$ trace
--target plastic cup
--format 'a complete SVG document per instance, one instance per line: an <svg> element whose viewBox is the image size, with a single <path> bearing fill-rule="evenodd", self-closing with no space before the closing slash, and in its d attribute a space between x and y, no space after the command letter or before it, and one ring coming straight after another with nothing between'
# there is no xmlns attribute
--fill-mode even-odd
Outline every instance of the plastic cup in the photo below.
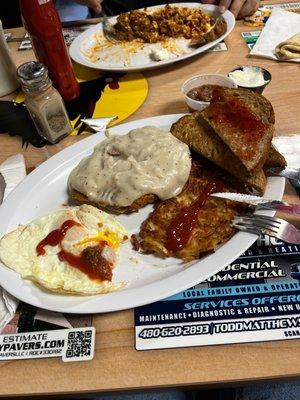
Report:
<svg viewBox="0 0 300 400"><path fill-rule="evenodd" d="M231 88L237 88L236 83L230 78L224 75L218 74L204 74L200 75L194 76L184 82L182 86L181 90L185 98L186 103L188 107L191 112L196 111L201 111L211 103L209 102L197 100L190 98L187 94L190 90L201 86L210 84L211 85L216 85Z"/></svg>

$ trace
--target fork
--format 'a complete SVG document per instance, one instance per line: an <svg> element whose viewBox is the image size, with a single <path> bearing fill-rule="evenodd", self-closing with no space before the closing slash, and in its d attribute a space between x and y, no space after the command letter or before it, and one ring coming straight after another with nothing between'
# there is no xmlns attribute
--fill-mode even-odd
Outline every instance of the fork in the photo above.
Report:
<svg viewBox="0 0 300 400"><path fill-rule="evenodd" d="M204 33L203 37L213 30L219 21L223 19L222 14L219 14L217 18L216 18L214 23L210 28L209 30ZM197 45L202 44L202 40L192 39L190 43L190 45L194 46Z"/></svg>
<svg viewBox="0 0 300 400"><path fill-rule="evenodd" d="M110 42L114 44L121 42L117 39L115 31L113 26L109 21L107 14L102 10L100 14L101 15L103 19L102 21L102 25L103 33L106 39Z"/></svg>
<svg viewBox="0 0 300 400"><path fill-rule="evenodd" d="M286 242L296 244L300 244L300 231L293 225L284 220L279 218L260 215L252 214L241 215L237 214L234 218L232 222L232 226L242 231L252 233L260 236L264 234L270 236L280 239Z"/></svg>

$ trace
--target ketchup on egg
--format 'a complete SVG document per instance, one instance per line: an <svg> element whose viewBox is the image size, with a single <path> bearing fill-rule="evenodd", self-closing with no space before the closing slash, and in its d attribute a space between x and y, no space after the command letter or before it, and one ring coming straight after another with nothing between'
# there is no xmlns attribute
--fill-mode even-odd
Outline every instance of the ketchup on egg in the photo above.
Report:
<svg viewBox="0 0 300 400"><path fill-rule="evenodd" d="M101 255L102 249L107 243L102 240L97 246L90 246L85 249L78 255L73 254L63 249L61 243L68 230L74 226L80 226L79 223L73 220L65 220L61 226L61 227L50 232L44 239L40 241L36 247L37 256L42 256L46 254L44 247L47 246L60 246L61 249L57 255L60 261L66 262L71 266L78 269L87 275L90 279L99 280L107 280L111 281L112 277L112 264L103 257Z"/></svg>

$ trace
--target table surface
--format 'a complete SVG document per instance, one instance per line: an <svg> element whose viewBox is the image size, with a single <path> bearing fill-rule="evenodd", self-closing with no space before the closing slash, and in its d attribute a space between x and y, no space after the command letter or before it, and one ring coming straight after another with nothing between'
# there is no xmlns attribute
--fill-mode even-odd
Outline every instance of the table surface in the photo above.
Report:
<svg viewBox="0 0 300 400"><path fill-rule="evenodd" d="M139 352L134 349L134 329L133 310L93 316L93 321L96 331L95 357L92 361L81 363L64 363L59 359L27 360L0 362L0 397L5 396L60 394L75 394L117 390L121 391L136 389L197 386L234 385L249 381L257 381L298 376L300 369L300 348L298 340L240 344ZM203 73L215 73L226 74L237 65L258 65L269 70L273 79L263 94L272 102L276 117L276 135L300 134L299 116L300 81L299 63L280 63L265 59L249 58L248 51L240 32L254 30L238 22L236 28L226 41L229 51L221 52L207 53L162 69L157 69L144 73L149 85L149 93L145 102L127 121L134 120L152 116L187 112L180 90L181 85L188 77ZM49 146L42 150L31 147L22 148L20 138L1 134L0 139L0 163L14 153L23 152L27 168L31 169L51 155L81 138L69 137L57 145ZM18 65L33 58L32 51L16 51L20 43L10 43L14 61ZM291 202L300 202L291 186L286 185L285 199ZM11 30L16 37L23 35L23 28ZM300 220L293 219L294 223L299 224Z"/></svg>

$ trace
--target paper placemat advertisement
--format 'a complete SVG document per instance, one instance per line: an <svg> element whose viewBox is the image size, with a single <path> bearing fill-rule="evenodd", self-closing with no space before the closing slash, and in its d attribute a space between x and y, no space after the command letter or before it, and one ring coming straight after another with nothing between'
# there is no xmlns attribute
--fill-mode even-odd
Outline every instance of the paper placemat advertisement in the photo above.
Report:
<svg viewBox="0 0 300 400"><path fill-rule="evenodd" d="M40 309L21 302L13 318L5 327L2 331L0 337L0 361L9 360L39 358L62 357L62 361L87 361L92 359L94 355L95 329L92 325L92 319L91 315L63 314Z"/></svg>
<svg viewBox="0 0 300 400"><path fill-rule="evenodd" d="M250 50L253 48L257 41L260 35L261 31L251 31L249 32L242 32L241 34L246 44Z"/></svg>
<svg viewBox="0 0 300 400"><path fill-rule="evenodd" d="M258 239L256 243L237 259L217 274L196 286L164 300L135 309L135 345L137 350L143 350L251 342L293 339L300 337L300 245L291 245L266 236Z"/></svg>

